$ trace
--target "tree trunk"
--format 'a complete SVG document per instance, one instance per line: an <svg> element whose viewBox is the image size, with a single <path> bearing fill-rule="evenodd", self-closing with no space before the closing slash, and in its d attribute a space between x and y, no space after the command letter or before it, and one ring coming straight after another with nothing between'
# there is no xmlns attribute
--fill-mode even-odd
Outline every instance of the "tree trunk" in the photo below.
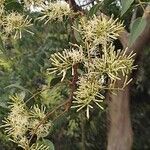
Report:
<svg viewBox="0 0 150 150"><path fill-rule="evenodd" d="M108 117L109 115L110 126L108 134L108 141L107 150L131 150L132 144L132 132L130 116L129 105L129 89L127 86L124 91L121 91L117 92L117 95L113 95L111 94L109 101L108 110L109 108Z"/></svg>
<svg viewBox="0 0 150 150"><path fill-rule="evenodd" d="M109 95L108 100L108 110L109 110L108 114L108 118L110 122L110 124L108 134L108 141L107 150L131 150L132 146L132 135L133 137L132 130L130 117L129 104L130 100L129 91L129 86L128 86L122 91L118 91L116 94L118 95ZM134 43L129 47L128 47L127 51L128 55L131 51L133 51L137 54L136 55L135 61L138 61L139 58L143 52L144 46L149 43L150 39L150 6L148 5L145 10L144 15L143 13L143 18L145 18L147 22L147 24L144 30ZM126 31L121 34L120 35L119 39L125 48L127 47L128 43L128 35L129 35ZM119 87L120 87L122 81L119 81L116 86Z"/></svg>

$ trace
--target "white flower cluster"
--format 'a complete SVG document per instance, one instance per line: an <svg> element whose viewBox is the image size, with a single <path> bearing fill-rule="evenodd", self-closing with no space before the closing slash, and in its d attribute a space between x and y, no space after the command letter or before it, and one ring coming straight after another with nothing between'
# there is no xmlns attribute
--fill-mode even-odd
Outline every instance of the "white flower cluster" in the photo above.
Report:
<svg viewBox="0 0 150 150"><path fill-rule="evenodd" d="M62 81L65 76L68 69L72 67L76 64L80 64L78 69L81 70L79 74L77 85L78 85L76 92L74 92L74 97L73 104L72 108L78 108L77 111L85 108L88 119L89 117L90 108L94 108L94 103L103 110L103 106L104 94L106 89L111 91L116 90L121 90L132 80L128 80L127 75L136 67L132 66L133 64L133 60L134 54L132 53L127 56L126 51L122 52L119 50L115 50L115 47L113 45L113 40L117 39L120 33L123 29L123 24L117 21L119 19L113 20L112 16L111 18L107 18L103 15L95 16L89 19L87 18L82 18L80 21L78 26L72 28L79 33L79 35L82 40L82 45L79 49L70 51L64 51L61 53L56 53L52 55L50 59L52 63L53 67L49 69L53 73L58 71L58 75L63 74ZM120 76L124 76L125 80L122 87L116 87L117 85L115 84L117 80L120 80Z"/></svg>
<svg viewBox="0 0 150 150"><path fill-rule="evenodd" d="M46 117L46 108L43 106L41 106L41 110L38 105L34 105L30 112L30 117L32 118L31 121L30 125L32 129L33 128L34 129L40 122L38 121L40 121L44 118ZM53 125L49 122L45 122L47 123L42 124L39 126L37 131L36 132L37 136L40 137L46 137L48 134L52 126Z"/></svg>
<svg viewBox="0 0 150 150"><path fill-rule="evenodd" d="M34 6L39 6L43 5L46 0L24 0L25 6L28 8L33 5Z"/></svg>
<svg viewBox="0 0 150 150"><path fill-rule="evenodd" d="M10 107L10 112L7 118L6 117L4 121L3 119L4 125L1 126L6 128L5 129L6 132L13 142L18 143L22 148L26 149L27 147L30 148L30 142L32 135L32 134L36 134L37 138L37 141L40 137L44 137L47 136L49 132L52 125L52 124L49 120L49 122L46 121L42 124L39 127L35 133L33 133L34 131L44 118L46 115L46 109L44 106L40 109L37 104L29 109L27 107L22 96L20 95L16 95L9 98L13 101L10 104L9 109Z"/></svg>
<svg viewBox="0 0 150 150"><path fill-rule="evenodd" d="M45 20L45 24L52 21L63 21L64 19L65 18L71 15L72 13L72 12L68 4L64 2L58 1L56 2L50 3L43 5L42 6L43 10L42 8L42 16L38 18L41 20Z"/></svg>
<svg viewBox="0 0 150 150"><path fill-rule="evenodd" d="M119 35L119 34L123 29L123 24L119 22L118 23L118 19L115 20L114 21L112 16L110 19L106 18L102 13L100 16L95 16L89 20L88 21L86 17L81 18L80 22L79 27L77 30L81 33L83 39L86 41L90 42L91 46L95 46L99 44L104 44L111 41L111 40L116 39Z"/></svg>
<svg viewBox="0 0 150 150"><path fill-rule="evenodd" d="M94 103L102 109L104 108L101 106L101 102L102 103L104 98L105 98L102 94L101 95L99 90L100 90L102 86L101 83L100 83L95 75L91 75L93 76L84 76L80 77L78 83L76 83L80 86L79 87L75 93L74 92L75 96L74 99L76 99L72 102L74 103L74 107L73 105L72 108L78 108L77 111L79 111L85 107L86 107L87 118L88 117L89 119L89 109L94 107L93 106L92 102Z"/></svg>
<svg viewBox="0 0 150 150"><path fill-rule="evenodd" d="M2 121L6 124L4 126L6 127L5 130L9 136L11 136L13 141L19 141L20 144L24 146L26 146L27 142L27 139L25 137L26 132L29 126L29 116L24 104L24 103L18 96L14 96L9 98L13 101L11 102L9 107L11 111L6 119Z"/></svg>
<svg viewBox="0 0 150 150"><path fill-rule="evenodd" d="M13 12L5 16L4 21L4 30L5 34L13 34L15 39L16 38L18 38L16 37L22 38L22 32L25 31L31 33L27 28L31 26L32 25L31 23L31 19L28 18L28 16L25 16L20 14L16 12Z"/></svg>
<svg viewBox="0 0 150 150"><path fill-rule="evenodd" d="M32 26L31 19L28 18L30 17L21 14L17 12L10 12L12 13L5 12L5 11L4 7L0 7L0 20L1 34L4 38L10 36L8 35L12 35L12 37L17 38L22 38L22 32L25 32L23 31L33 34L28 28L31 26Z"/></svg>
<svg viewBox="0 0 150 150"><path fill-rule="evenodd" d="M85 64L85 66L90 68L90 71L97 70L97 72L95 72L95 74L100 75L105 74L103 73L107 74L111 81L116 80L121 80L120 77L121 75L125 76L130 73L131 73L132 70L135 69L133 65L132 67L134 60L132 58L136 55L131 52L129 55L126 55L126 50L124 50L123 54L119 49L116 53L115 48L112 44L111 44L106 47L103 47L103 54L101 58L95 57L97 58L92 59L92 62L88 63Z"/></svg>
<svg viewBox="0 0 150 150"><path fill-rule="evenodd" d="M63 74L62 80L61 80L62 82L65 77L66 73L68 69L74 66L74 64L79 63L80 63L84 60L84 56L82 47L81 46L77 48L79 49L64 50L62 53L62 54L58 52L59 53L56 53L52 54L50 59L53 66L56 66L52 68L47 69L49 70L51 74L57 72L59 72L58 75ZM74 73L73 68L72 70L72 76Z"/></svg>

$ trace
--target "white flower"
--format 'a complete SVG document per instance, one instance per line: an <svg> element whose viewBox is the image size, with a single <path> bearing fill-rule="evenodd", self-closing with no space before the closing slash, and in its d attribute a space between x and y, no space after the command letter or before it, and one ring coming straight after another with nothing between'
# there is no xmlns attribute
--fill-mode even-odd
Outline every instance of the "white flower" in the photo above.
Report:
<svg viewBox="0 0 150 150"><path fill-rule="evenodd" d="M81 33L83 39L87 41L92 43L94 45L103 44L107 42L107 41L111 41L111 39L116 39L119 35L119 34L123 29L123 24L119 22L118 23L118 19L114 20L113 20L112 16L110 19L105 19L107 18L103 15L99 15L101 16L95 16L89 20L86 19L88 18L82 18L80 22L79 29L76 29L77 31Z"/></svg>
<svg viewBox="0 0 150 150"><path fill-rule="evenodd" d="M62 53L62 54L58 52L59 53L56 53L52 54L50 59L53 66L53 67L48 69L48 72L49 70L51 74L52 73L59 72L59 74L63 74L62 80L61 80L62 82L66 74L66 71L70 68L74 66L72 65L83 62L84 58L84 55L82 46L79 47L77 48L79 49L64 50ZM74 75L74 72L72 68L72 75Z"/></svg>
<svg viewBox="0 0 150 150"><path fill-rule="evenodd" d="M100 107L102 110L103 108L100 103L102 103L104 98L106 98L101 94L100 94L99 90L103 89L102 88L102 84L101 86L100 84L95 76L90 76L89 74L86 76L80 77L78 83L79 86L77 90L74 94L75 94L74 101L73 100L74 106L73 104L72 108L78 108L77 111L81 111L79 110L86 108L87 117L89 118L89 109L92 108L93 108L93 103L94 103Z"/></svg>
<svg viewBox="0 0 150 150"><path fill-rule="evenodd" d="M63 4L61 1L57 1L57 2L50 3L42 6L43 10L42 12L42 16L38 18L41 20L46 20L45 23L45 24L51 21L63 21L63 18L68 16L71 15L72 12L70 8L67 3L63 2Z"/></svg>
<svg viewBox="0 0 150 150"><path fill-rule="evenodd" d="M46 116L46 107L42 106L41 105L41 110L38 105L34 105L34 106L31 111L31 118L30 125L33 130L36 129L37 125L38 127L38 128L36 132L36 134L38 138L47 136L48 135L50 130L52 126L52 125L51 121L47 121L43 120Z"/></svg>
<svg viewBox="0 0 150 150"><path fill-rule="evenodd" d="M46 0L24 0L25 5L28 9L31 5L37 6L41 6L45 1Z"/></svg>
<svg viewBox="0 0 150 150"><path fill-rule="evenodd" d="M30 27L32 25L31 23L31 19L28 19L28 16L25 16L20 14L16 12L13 12L9 14L5 17L4 24L4 29L7 35L8 34L14 34L14 38L18 37L18 35L20 39L22 36L22 32L25 31L31 33L33 33L26 28Z"/></svg>
<svg viewBox="0 0 150 150"><path fill-rule="evenodd" d="M19 142L23 140L22 139L26 133L29 127L29 119L30 117L26 109L26 105L25 107L24 102L22 98L18 95L15 96L13 96L9 98L13 101L10 104L9 109L10 107L10 112L7 118L4 120L3 121L5 124L1 126L5 127L5 130L7 134L11 137L14 142L21 144L22 142L21 143Z"/></svg>

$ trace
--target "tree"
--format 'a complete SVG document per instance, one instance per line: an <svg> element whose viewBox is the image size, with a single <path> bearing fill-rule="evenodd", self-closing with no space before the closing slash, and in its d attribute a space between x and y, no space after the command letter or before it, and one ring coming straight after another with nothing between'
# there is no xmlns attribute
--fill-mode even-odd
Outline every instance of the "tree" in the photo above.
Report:
<svg viewBox="0 0 150 150"><path fill-rule="evenodd" d="M132 145L132 129L130 119L129 105L129 101L130 97L129 92L130 87L127 87L124 92L119 92L117 97L118 98L112 96L112 100L110 106L111 121L115 124L110 125L110 129L108 141L108 149L131 149ZM142 55L142 50L147 42L149 41L149 34L150 30L149 25L149 5L144 11L143 17L146 21L147 26L141 27L142 28L142 33L135 38L133 43L130 46L129 44L127 32L120 36L121 39L123 35L123 39L122 44L125 44L123 45L128 46L128 51L134 50L136 52L136 56L135 60ZM121 142L116 141L113 140L118 138L123 138L119 140ZM139 25L137 28L139 27L140 29L140 22ZM140 34L138 33L137 33L135 34ZM118 116L115 115L118 114ZM114 115L113 113L114 110ZM110 146L109 144L110 141ZM117 102L116 101L117 98Z"/></svg>
<svg viewBox="0 0 150 150"><path fill-rule="evenodd" d="M32 73L31 78L34 79L34 83L40 91L28 98L24 93L15 96L11 96L12 103L9 108L10 112L5 122L4 120L7 133L11 136L14 142L19 143L20 146L25 149L44 149L49 148L46 141L41 142L40 138L46 136L54 121L72 108L76 108L79 113L85 112L88 119L92 108L97 109L95 104L103 110L108 104L108 119L110 123L108 131L108 140L107 149L116 150L127 150L132 148L132 131L130 119L129 104L129 87L131 72L135 67L133 63L134 60L138 60L142 50L149 39L150 28L149 23L150 17L149 13L150 9L147 1L142 2L124 1L121 4L120 1L108 1L106 0L102 2L96 1L91 1L86 4L77 4L74 0L66 1L69 5L59 2L44 3L44 1L34 1L33 5L37 8L41 7L42 11L33 16L29 9L31 2L27 0L23 2L12 1L11 4L2 0L1 10L1 14L2 41L1 45L3 64L4 69L8 68L8 73L13 69L15 70L15 74L22 73L16 67L20 61L12 62L15 58L19 59L17 51L13 52L9 63L3 63L10 58L8 56L10 55L9 48L5 49L5 44L8 40L7 47L12 47L16 50L21 47L24 51L24 42L31 43L23 39L27 37L32 38L33 33L37 35L41 33L36 29L39 23L44 24L44 33L51 32L48 26L53 26L53 30L57 25L61 26L62 31L60 31L59 37L65 41L64 45L56 46L55 49L59 47L61 50L51 55L51 66L48 70L52 73L57 73L62 74L61 81L64 81L62 87L58 87L63 91L63 86L71 89L66 91L69 100L64 101L53 110L46 113L46 107L42 106L41 102L38 104L42 107L35 105L33 107L25 105L37 95L46 91L49 86L44 86L44 81L40 78L34 78L36 73ZM123 25L118 19L117 12L109 8L114 8L112 7L119 9L122 5L121 15L120 19L127 19L128 24L132 26L130 35L123 27ZM123 46L123 50L121 51L114 47L114 42L118 37ZM124 15L131 5L131 3L134 11L131 19ZM88 11L82 8L92 4L92 8ZM32 60L28 67L32 64L34 69L37 64ZM144 16L136 19L136 13L140 13ZM38 48L38 39L34 41L35 45L34 49ZM8 87L14 86L24 90L27 90L16 84ZM26 71L21 81L23 83L26 78ZM34 22L34 30L31 32L31 27ZM43 36L44 39L47 40L44 36L47 35L42 33L39 37ZM52 114L51 122L47 121ZM43 72L37 68L38 74ZM83 141L83 143L82 149L86 149ZM64 47L69 50L61 51ZM128 14L132 14L132 10L129 10ZM32 88L32 85L28 85L27 88ZM47 44L46 42L41 40L41 43ZM21 9L15 10L15 6ZM23 16L21 12L28 14ZM50 76L51 84L53 76ZM114 17L110 16L113 11ZM39 16L37 20L35 19L36 15ZM65 44L69 41L72 44ZM45 56L46 47L43 53ZM59 85L58 80L55 86ZM33 56L37 56L36 55L33 51ZM38 59L42 54L37 59L37 61L42 61ZM66 75L69 80L65 79ZM129 30L129 26L127 26L127 30ZM136 56L132 52L136 52ZM82 136L84 141L84 133ZM52 38L52 43L55 41ZM48 52L48 55L53 52ZM68 83L71 85L68 87ZM30 36L26 34L31 34Z"/></svg>

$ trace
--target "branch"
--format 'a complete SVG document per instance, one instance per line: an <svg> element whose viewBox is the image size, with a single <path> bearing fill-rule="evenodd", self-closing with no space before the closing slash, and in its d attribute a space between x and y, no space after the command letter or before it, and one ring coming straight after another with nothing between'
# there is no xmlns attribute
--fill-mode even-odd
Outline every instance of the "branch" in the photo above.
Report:
<svg viewBox="0 0 150 150"><path fill-rule="evenodd" d="M28 98L25 102L26 103L27 103L38 95L47 90L49 90L53 89L53 86L48 87L50 86L47 87L37 92L32 94L32 96ZM54 86L56 87L61 85L62 83L62 82L60 83L58 83ZM66 82L67 84L68 81L63 80L63 83L65 83Z"/></svg>
<svg viewBox="0 0 150 150"><path fill-rule="evenodd" d="M128 46L128 41L129 33L124 29L125 30L121 32L118 38L122 44L124 49Z"/></svg>
<svg viewBox="0 0 150 150"><path fill-rule="evenodd" d="M133 11L133 12L130 23L130 30L131 30L133 23L135 20L137 16L138 7L136 7Z"/></svg>
<svg viewBox="0 0 150 150"><path fill-rule="evenodd" d="M70 92L69 102L66 108L68 111L70 109L72 102L75 90L76 90L76 84L78 80L78 74L77 70L78 68L78 64L75 64L73 67L74 76L73 77L71 84L71 94Z"/></svg>
<svg viewBox="0 0 150 150"><path fill-rule="evenodd" d="M71 86L71 90L70 95L68 99L68 100L63 103L59 105L54 109L46 114L46 115L37 125L33 131L32 134L31 138L29 140L29 144L30 142L36 133L39 127L46 122L46 119L47 121L49 117L55 112L62 107L65 106L65 109L63 113L56 117L58 118L64 114L65 112L69 111L69 110L71 106L74 94L74 92L76 89L76 83L78 79L78 71L77 73L78 64L75 64L73 67L74 74L72 79ZM57 118L53 119L56 120L56 119Z"/></svg>
<svg viewBox="0 0 150 150"><path fill-rule="evenodd" d="M82 11L82 8L76 4L75 0L64 0L69 4L70 8L72 8L75 12Z"/></svg>

